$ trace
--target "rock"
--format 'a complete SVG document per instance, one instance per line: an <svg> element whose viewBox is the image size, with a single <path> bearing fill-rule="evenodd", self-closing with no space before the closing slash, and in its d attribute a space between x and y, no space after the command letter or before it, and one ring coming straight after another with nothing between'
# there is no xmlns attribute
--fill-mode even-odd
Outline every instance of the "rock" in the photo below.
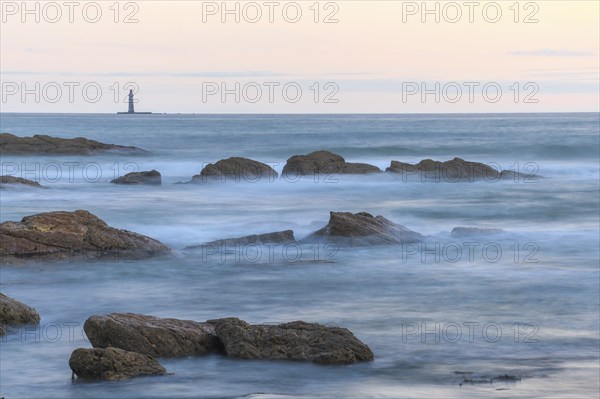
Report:
<svg viewBox="0 0 600 399"><path fill-rule="evenodd" d="M310 235L301 241L306 242L325 241L343 245L355 246L389 244L397 244L418 242L424 239L422 235L398 224L394 223L382 216L375 217L368 213L362 212L354 214L347 212L330 212L330 218L329 222L326 226Z"/></svg>
<svg viewBox="0 0 600 399"><path fill-rule="evenodd" d="M500 177L500 172L488 165L482 163L466 161L460 158L455 158L452 160L443 162L426 159L421 161L416 165L395 161L391 161L391 165L386 170L386 172L401 174L407 177L414 174L423 175L423 178L432 181L456 181L486 179L489 180L498 180Z"/></svg>
<svg viewBox="0 0 600 399"><path fill-rule="evenodd" d="M360 361L372 361L374 357L370 348L359 340L348 330L344 328L323 326L319 324L299 321L276 325L251 325L237 318L227 318L207 321L215 325L215 332L223 344L226 355L236 358L245 359L289 360L302 361L310 361L321 364L350 364Z"/></svg>
<svg viewBox="0 0 600 399"><path fill-rule="evenodd" d="M38 325L40 321L40 317L38 313L35 309L24 304L12 298L0 293L0 335L4 335L5 331L4 327L11 325Z"/></svg>
<svg viewBox="0 0 600 399"><path fill-rule="evenodd" d="M88 349L80 348L75 350L72 354L69 360L69 366L78 378L84 379L101 380L121 380L139 376L162 375L167 374L166 370L159 364L157 360L149 356L116 348L109 347L105 349Z"/></svg>
<svg viewBox="0 0 600 399"><path fill-rule="evenodd" d="M372 165L361 163L349 163L341 156L328 151L318 151L305 155L296 155L289 158L281 174L288 178L293 178L297 176L319 174L360 174L381 173L380 169Z"/></svg>
<svg viewBox="0 0 600 399"><path fill-rule="evenodd" d="M0 224L0 255L3 263L16 263L36 258L61 260L69 257L84 256L92 254L100 256L121 256L127 259L142 259L170 251L168 247L149 237L131 232L110 227L103 221L87 211L79 210L72 212L63 211L43 213L25 217L19 222L8 221Z"/></svg>
<svg viewBox="0 0 600 399"><path fill-rule="evenodd" d="M505 231L501 229L487 228L465 227L455 227L451 232L451 236L456 237L469 237L483 235L490 235L502 233Z"/></svg>
<svg viewBox="0 0 600 399"><path fill-rule="evenodd" d="M214 332L214 325L187 320L167 319L129 313L114 313L104 316L91 316L84 324L84 330L92 345L97 348L115 347L151 356L164 357L197 356L221 351L221 345Z"/></svg>
<svg viewBox="0 0 600 399"><path fill-rule="evenodd" d="M252 183L264 180L272 181L278 177L278 173L268 165L260 162L245 158L239 157L233 157L227 159L221 160L213 164L208 164L198 175L194 175L192 179L192 183L203 183L209 181L221 181L248 182Z"/></svg>
<svg viewBox="0 0 600 399"><path fill-rule="evenodd" d="M84 330L94 348L105 348L114 347L151 356L166 357L198 356L214 353L222 353L236 358L311 361L323 364L348 364L360 361L373 360L373 354L369 347L360 341L348 329L298 321L276 325L251 325L237 318L218 319L201 322L187 320L165 319L150 316L127 313L115 313L104 316L91 316L84 324Z"/></svg>
<svg viewBox="0 0 600 399"><path fill-rule="evenodd" d="M256 235L251 235L237 238L223 239L205 243L200 245L189 246L184 249L189 250L196 249L208 246L217 246L234 247L238 245L244 245L255 244L259 245L264 244L279 244L296 243L292 229L283 231Z"/></svg>
<svg viewBox="0 0 600 399"><path fill-rule="evenodd" d="M111 181L111 183L118 184L131 184L136 185L140 184L149 185L162 185L161 174L155 170L150 170L152 171L132 172L128 173L125 175Z"/></svg>
<svg viewBox="0 0 600 399"><path fill-rule="evenodd" d="M103 153L110 152L123 155L146 155L151 153L140 148L129 146L123 146L112 144L108 144L80 137L72 139L68 139L46 136L48 135L35 135L32 137L20 137L7 133L0 133L0 153L3 155L92 155L98 153Z"/></svg>
<svg viewBox="0 0 600 399"><path fill-rule="evenodd" d="M22 178L13 176L6 175L2 175L0 178L0 188L4 188L7 185L21 185L33 187L38 188L46 188L37 182Z"/></svg>
<svg viewBox="0 0 600 399"><path fill-rule="evenodd" d="M459 375L462 380L459 384L460 387L464 384L469 384L473 385L480 384L492 384L496 382L515 383L521 381L522 377L517 375L502 374L498 375L494 374L483 374L471 372L461 372L457 371L455 374Z"/></svg>
<svg viewBox="0 0 600 399"><path fill-rule="evenodd" d="M502 170L500 174L500 180L512 180L516 182L534 183L544 177L539 175L531 173L521 173L509 170Z"/></svg>

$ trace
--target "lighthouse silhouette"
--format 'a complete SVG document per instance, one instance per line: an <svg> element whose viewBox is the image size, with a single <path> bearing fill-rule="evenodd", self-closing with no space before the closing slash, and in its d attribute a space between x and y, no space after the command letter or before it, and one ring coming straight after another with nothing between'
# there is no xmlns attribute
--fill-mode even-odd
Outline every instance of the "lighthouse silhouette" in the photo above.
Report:
<svg viewBox="0 0 600 399"><path fill-rule="evenodd" d="M117 112L117 114L152 114L152 112L136 112L134 108L134 94L132 89L130 89L128 96L128 111L126 112Z"/></svg>
<svg viewBox="0 0 600 399"><path fill-rule="evenodd" d="M130 91L128 95L128 113L135 113L134 108L134 96L133 91L131 88Z"/></svg>

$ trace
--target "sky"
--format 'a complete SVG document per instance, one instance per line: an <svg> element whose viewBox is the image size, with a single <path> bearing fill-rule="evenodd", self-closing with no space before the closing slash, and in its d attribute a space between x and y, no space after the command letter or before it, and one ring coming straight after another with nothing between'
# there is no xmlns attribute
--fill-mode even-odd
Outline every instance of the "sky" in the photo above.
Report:
<svg viewBox="0 0 600 399"><path fill-rule="evenodd" d="M1 112L125 112L128 89L135 89L136 111L176 113L357 113L600 112L600 84L599 1L394 1L208 1L109 1L89 2L1 1L0 56Z"/></svg>

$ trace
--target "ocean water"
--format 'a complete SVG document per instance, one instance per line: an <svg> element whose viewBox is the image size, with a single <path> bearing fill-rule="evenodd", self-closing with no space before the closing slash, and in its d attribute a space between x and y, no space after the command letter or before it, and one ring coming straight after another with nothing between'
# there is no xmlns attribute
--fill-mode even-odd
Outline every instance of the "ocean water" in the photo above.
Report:
<svg viewBox="0 0 600 399"><path fill-rule="evenodd" d="M0 396L11 398L335 398L539 398L592 398L599 392L600 117L596 114L358 115L203 115L1 114L0 130L21 136L41 134L64 137L83 137L150 150L153 155L132 157L120 155L32 157L2 156L2 172L39 181L49 190L14 188L1 191L0 221L18 220L24 216L45 211L87 209L113 226L152 236L173 248L174 256L140 261L121 259L56 262L37 261L26 266L1 266L0 291L38 309L42 319L40 327L15 329L0 340ZM217 356L159 360L172 375L117 382L72 382L68 359L74 348L91 346L81 328L89 315L128 312L197 320L234 316L256 324L300 320L347 327L374 350L375 362L329 367L294 362L240 361ZM255 183L247 181L195 185L186 183L208 163L232 156L244 156L267 163L280 172L288 157L326 148L353 162L368 162L384 169L393 160L416 162L427 157L441 161L459 157L521 172L528 177L514 181L443 182L394 179L389 176L320 176ZM185 252L182 248L207 241L292 228L298 240L327 223L330 211L365 211L385 217L428 236L423 246L395 246L334 249L308 245L230 253ZM110 180L129 171L159 169L163 178L163 186L116 186ZM458 225L504 229L496 236L452 237L449 232ZM522 378L518 382L462 383L466 375L481 379L506 374Z"/></svg>

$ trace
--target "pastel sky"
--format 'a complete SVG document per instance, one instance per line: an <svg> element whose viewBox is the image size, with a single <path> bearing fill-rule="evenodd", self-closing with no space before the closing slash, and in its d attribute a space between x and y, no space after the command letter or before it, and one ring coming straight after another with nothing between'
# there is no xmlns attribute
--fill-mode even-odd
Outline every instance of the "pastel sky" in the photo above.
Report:
<svg viewBox="0 0 600 399"><path fill-rule="evenodd" d="M3 112L124 112L127 83L136 83L137 111L196 113L425 113L448 112L548 112L599 111L600 10L598 1L513 1L475 2L471 9L464 2L326 1L269 2L226 2L229 10L239 9L239 23L235 14L223 14L223 3L195 1L119 1L78 2L69 21L69 9L59 0L57 8L45 2L28 2L29 15L20 2L1 1L2 15L0 42L0 62ZM124 23L129 14L134 23ZM99 9L103 13L92 23Z"/></svg>

